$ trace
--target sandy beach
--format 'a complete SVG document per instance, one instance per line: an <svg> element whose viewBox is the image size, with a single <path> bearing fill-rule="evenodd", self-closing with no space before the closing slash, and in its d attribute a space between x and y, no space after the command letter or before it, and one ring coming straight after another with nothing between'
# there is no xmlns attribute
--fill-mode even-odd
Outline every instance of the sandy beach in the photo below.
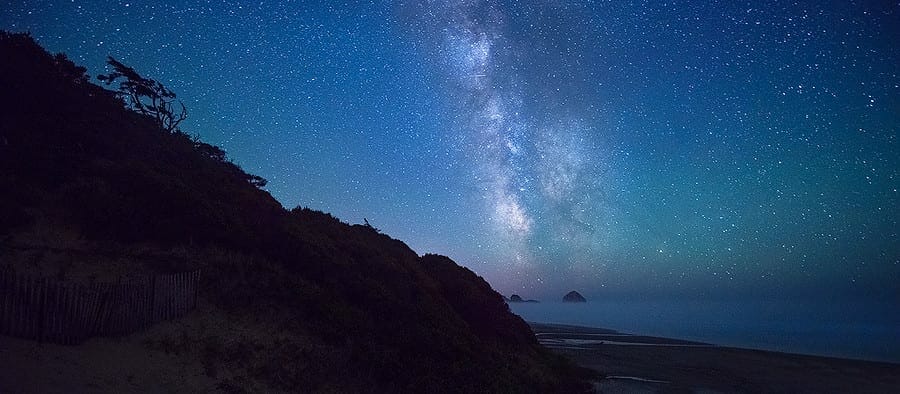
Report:
<svg viewBox="0 0 900 394"><path fill-rule="evenodd" d="M606 377L597 383L597 390L603 393L664 392L733 393L892 393L900 391L900 364L812 356L718 346L704 343L628 334L605 329L553 324L529 323L542 345L570 358L583 366L598 371Z"/></svg>

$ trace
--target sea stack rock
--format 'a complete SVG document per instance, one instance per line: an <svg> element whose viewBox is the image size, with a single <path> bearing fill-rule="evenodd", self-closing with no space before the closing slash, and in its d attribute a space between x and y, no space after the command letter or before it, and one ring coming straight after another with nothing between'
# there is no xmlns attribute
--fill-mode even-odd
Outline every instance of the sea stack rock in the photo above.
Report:
<svg viewBox="0 0 900 394"><path fill-rule="evenodd" d="M586 302L587 300L580 294L576 291L571 291L563 297L563 302Z"/></svg>
<svg viewBox="0 0 900 394"><path fill-rule="evenodd" d="M514 294L509 297L509 302L522 302L524 301L519 295L515 294Z"/></svg>

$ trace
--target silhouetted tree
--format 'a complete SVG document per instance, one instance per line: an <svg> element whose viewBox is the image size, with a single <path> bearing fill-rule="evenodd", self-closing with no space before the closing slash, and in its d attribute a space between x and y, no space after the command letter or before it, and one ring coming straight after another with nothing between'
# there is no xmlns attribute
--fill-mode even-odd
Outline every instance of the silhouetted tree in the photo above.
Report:
<svg viewBox="0 0 900 394"><path fill-rule="evenodd" d="M364 225L365 227L375 231L376 233L380 233L380 229L375 227L371 225L367 219L368 218L364 218Z"/></svg>
<svg viewBox="0 0 900 394"><path fill-rule="evenodd" d="M267 184L267 180L263 177L251 174L249 174L249 179L248 179L250 183L258 188L261 188L266 186Z"/></svg>
<svg viewBox="0 0 900 394"><path fill-rule="evenodd" d="M197 151L210 158L219 162L225 163L227 167L230 167L233 173L245 179L257 188L262 188L266 186L268 181L264 178L260 176L246 173L238 166L228 160L226 152L217 146L200 141L196 136L193 140L194 146Z"/></svg>
<svg viewBox="0 0 900 394"><path fill-rule="evenodd" d="M68 59L66 55L62 53L57 53L53 58L54 64L57 68L57 72L62 76L70 80L76 84L83 84L88 82L88 77L86 73L86 68L81 66L76 65Z"/></svg>
<svg viewBox="0 0 900 394"><path fill-rule="evenodd" d="M206 143L195 139L194 141L195 147L198 151L207 156L217 161L223 162L227 160L226 152L217 146Z"/></svg>
<svg viewBox="0 0 900 394"><path fill-rule="evenodd" d="M183 103L179 99L180 111L176 112L174 105L176 94L157 81L142 77L134 69L123 64L110 56L106 62L113 67L113 72L107 75L98 75L98 79L109 85L121 78L125 78L120 82L117 94L125 101L127 106L135 111L153 118L161 128L169 132L180 131L177 125L187 117L187 112Z"/></svg>

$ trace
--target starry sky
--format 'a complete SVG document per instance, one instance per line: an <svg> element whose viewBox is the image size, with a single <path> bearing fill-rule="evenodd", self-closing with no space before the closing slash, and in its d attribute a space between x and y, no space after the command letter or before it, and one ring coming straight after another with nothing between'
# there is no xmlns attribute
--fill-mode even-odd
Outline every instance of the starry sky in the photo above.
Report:
<svg viewBox="0 0 900 394"><path fill-rule="evenodd" d="M51 52L65 52L93 76L104 72L108 54L177 92L190 111L181 129L224 148L236 164L269 180L267 188L287 209L299 205L329 212L350 223L369 222L418 251L445 254L483 276L501 293L553 299L574 288L590 297L659 295L783 297L822 294L900 299L900 192L900 94L899 3L884 1L413 1L407 2L269 1L9 1L0 12L0 29L29 32Z"/></svg>

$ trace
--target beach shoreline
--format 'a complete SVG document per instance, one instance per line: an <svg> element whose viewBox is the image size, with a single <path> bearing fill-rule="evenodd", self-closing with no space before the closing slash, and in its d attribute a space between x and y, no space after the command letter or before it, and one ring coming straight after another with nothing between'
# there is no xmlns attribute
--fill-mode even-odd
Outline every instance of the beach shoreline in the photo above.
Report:
<svg viewBox="0 0 900 394"><path fill-rule="evenodd" d="M900 385L900 364L788 353L721 346L713 344L652 336L634 335L607 329L571 325L528 322L540 343L555 352L565 356L582 366L599 372L606 377L597 382L596 387L599 392L827 392L885 393L894 392Z"/></svg>

